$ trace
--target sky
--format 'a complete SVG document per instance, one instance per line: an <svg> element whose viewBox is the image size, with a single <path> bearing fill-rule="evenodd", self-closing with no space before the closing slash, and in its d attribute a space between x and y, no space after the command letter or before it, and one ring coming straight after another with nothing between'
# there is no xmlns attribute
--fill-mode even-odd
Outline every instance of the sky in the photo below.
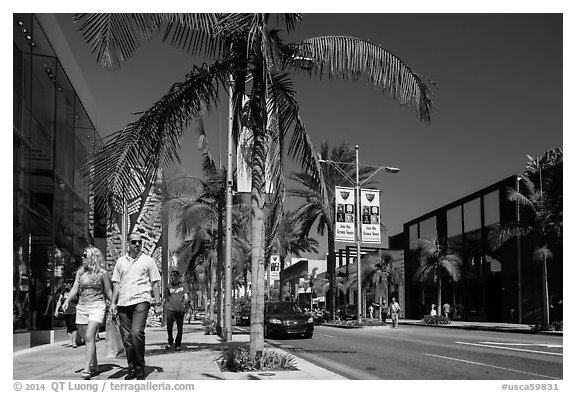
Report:
<svg viewBox="0 0 576 393"><path fill-rule="evenodd" d="M359 146L360 165L388 165L401 168L398 174L379 173L374 177L381 192L382 220L387 229L384 237L402 232L404 223L509 176L523 171L527 154L536 156L551 148L563 147L563 22L561 14L349 14L316 14L307 14L286 41L295 41L321 35L344 35L365 39L381 46L398 56L415 72L434 82L432 120L430 124L420 122L413 110L401 106L386 94L363 82L356 83L298 76L294 80L302 118L315 146L327 140L331 148L345 142ZM102 70L67 13L58 17L91 90L98 112L101 136L120 129L136 118L132 113L149 108L176 82L184 80L185 74L192 69L195 59L158 39L144 45L117 71ZM206 131L214 155L225 154L227 97L221 94L221 104L206 118ZM199 175L200 161L194 134L189 131L183 141L182 164L191 175ZM291 209L298 207L298 200L289 200L286 205ZM289 171L299 169L293 164L288 164Z"/></svg>

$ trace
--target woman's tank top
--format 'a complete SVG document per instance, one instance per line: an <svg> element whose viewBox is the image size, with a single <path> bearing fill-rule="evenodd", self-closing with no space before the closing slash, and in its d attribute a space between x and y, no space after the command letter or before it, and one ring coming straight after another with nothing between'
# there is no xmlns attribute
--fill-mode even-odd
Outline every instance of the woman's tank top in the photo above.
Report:
<svg viewBox="0 0 576 393"><path fill-rule="evenodd" d="M78 306L93 305L99 302L105 303L104 286L102 278L102 273L83 272L79 279L79 297Z"/></svg>

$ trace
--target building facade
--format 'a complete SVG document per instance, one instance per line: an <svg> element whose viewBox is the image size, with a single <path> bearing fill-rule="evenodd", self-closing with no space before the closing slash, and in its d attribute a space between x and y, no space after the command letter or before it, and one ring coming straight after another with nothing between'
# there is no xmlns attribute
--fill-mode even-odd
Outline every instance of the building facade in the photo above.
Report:
<svg viewBox="0 0 576 393"><path fill-rule="evenodd" d="M520 218L520 210L514 203L507 200L507 188L518 189L520 183L517 176L512 176L404 224L402 237L405 259L406 305L406 318L421 319L437 301L436 286L430 282L419 283L414 276L419 265L418 250L419 239L423 238L445 240L451 252L460 256L463 262L461 279L457 282L443 280L442 291L442 302L450 304L452 309L451 318L472 321L520 323L541 323L543 302L543 283L540 265L533 260L534 245L527 239L513 239L497 250L493 250L490 244L490 234L497 226ZM548 263L549 302L553 305L562 299L562 260L562 247L554 251L554 260ZM396 236L394 242L398 243L400 237ZM551 314L551 319L561 317Z"/></svg>
<svg viewBox="0 0 576 393"><path fill-rule="evenodd" d="M87 90L80 78L69 75L70 54L65 54L66 66L59 57L63 36L57 28L54 17L40 14L13 14L13 250L13 317L14 349L46 343L54 339L54 332L63 326L63 321L54 318L54 309L58 296L57 291L67 279L73 279L85 245L94 244L104 251L106 240L106 220L94 215L94 196L80 171L90 155L99 145L100 138L85 104L87 100L78 94L78 89Z"/></svg>

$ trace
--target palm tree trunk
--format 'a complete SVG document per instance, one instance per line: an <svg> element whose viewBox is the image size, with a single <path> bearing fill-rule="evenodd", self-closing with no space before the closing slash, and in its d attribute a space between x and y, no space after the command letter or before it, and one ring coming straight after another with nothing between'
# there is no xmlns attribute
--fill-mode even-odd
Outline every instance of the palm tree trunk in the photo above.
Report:
<svg viewBox="0 0 576 393"><path fill-rule="evenodd" d="M284 275L282 274L285 267L285 257L282 255L280 255L280 290L279 295L280 299L278 300L283 301L284 299L284 295L283 291L285 283L282 276Z"/></svg>
<svg viewBox="0 0 576 393"><path fill-rule="evenodd" d="M545 254L544 259L542 265L542 269L543 291L543 310L544 323L547 327L550 323L549 316L549 298L548 293L547 270L547 259Z"/></svg>
<svg viewBox="0 0 576 393"><path fill-rule="evenodd" d="M264 236L264 221L263 200L253 187L252 198L252 280L251 305L250 351L250 356L254 358L261 356L264 346L263 328L264 298Z"/></svg>
<svg viewBox="0 0 576 393"><path fill-rule="evenodd" d="M436 309L437 315L441 315L441 290L442 292L441 285L441 278L439 273L438 276L438 287L437 304Z"/></svg>
<svg viewBox="0 0 576 393"><path fill-rule="evenodd" d="M334 228L328 225L328 247L327 274L329 282L328 303L328 310L330 315L330 319L335 319L336 301L336 267L335 244L335 237Z"/></svg>

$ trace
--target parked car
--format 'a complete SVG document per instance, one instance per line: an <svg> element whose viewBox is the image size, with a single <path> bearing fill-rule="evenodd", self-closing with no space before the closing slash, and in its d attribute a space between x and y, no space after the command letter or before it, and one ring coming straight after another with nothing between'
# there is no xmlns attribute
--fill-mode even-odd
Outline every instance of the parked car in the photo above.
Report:
<svg viewBox="0 0 576 393"><path fill-rule="evenodd" d="M348 320L357 319L357 306L355 305L346 305L341 308L340 309L340 313L339 315L341 320Z"/></svg>
<svg viewBox="0 0 576 393"><path fill-rule="evenodd" d="M206 311L204 308L200 307L196 309L196 310L194 313L194 320L202 320L206 318Z"/></svg>
<svg viewBox="0 0 576 393"><path fill-rule="evenodd" d="M242 309L241 309L237 317L237 322L236 322L238 326L249 326L251 321L251 311L250 307L246 307Z"/></svg>
<svg viewBox="0 0 576 393"><path fill-rule="evenodd" d="M290 302L265 302L264 309L264 337L297 335L304 336L304 338L312 338L314 329L314 325L313 318L309 315L304 313L297 304Z"/></svg>

